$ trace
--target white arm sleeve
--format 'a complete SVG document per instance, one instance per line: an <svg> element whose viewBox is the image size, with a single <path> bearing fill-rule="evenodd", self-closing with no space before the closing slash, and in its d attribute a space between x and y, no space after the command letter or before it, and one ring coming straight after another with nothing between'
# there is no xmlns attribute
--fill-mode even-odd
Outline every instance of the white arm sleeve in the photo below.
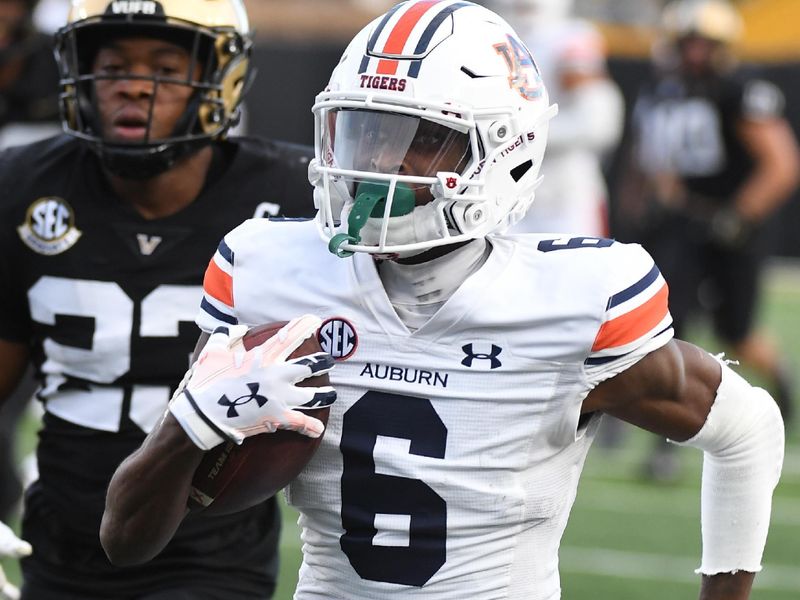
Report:
<svg viewBox="0 0 800 600"><path fill-rule="evenodd" d="M770 520L772 494L780 476L784 452L784 426L778 407L766 390L754 387L723 363L722 378L716 397L705 424L695 436L679 444L701 448L704 452L701 500L701 513L703 553L701 567L695 572L707 575L740 571L759 572Z"/></svg>

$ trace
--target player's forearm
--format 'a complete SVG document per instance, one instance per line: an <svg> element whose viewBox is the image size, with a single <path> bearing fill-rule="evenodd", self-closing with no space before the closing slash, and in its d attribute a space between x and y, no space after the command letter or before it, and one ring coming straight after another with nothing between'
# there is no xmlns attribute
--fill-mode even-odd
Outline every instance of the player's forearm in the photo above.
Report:
<svg viewBox="0 0 800 600"><path fill-rule="evenodd" d="M146 562L158 554L171 539L186 513L186 502L193 475L204 453L191 442L169 412L162 423L150 434L141 447L119 466L110 483L100 533L101 542L111 562L117 565L130 565Z"/></svg>
<svg viewBox="0 0 800 600"><path fill-rule="evenodd" d="M740 189L734 201L736 209L741 216L749 221L759 222L767 218L779 208L789 197L797 183L797 172L786 166L780 165L762 165L747 179Z"/></svg>
<svg viewBox="0 0 800 600"><path fill-rule="evenodd" d="M753 582L755 574L750 572L742 571L735 573L727 573L710 576L703 576L699 600L748 600Z"/></svg>
<svg viewBox="0 0 800 600"><path fill-rule="evenodd" d="M739 189L735 198L735 206L740 215L746 219L757 222L766 218L785 202L797 185L800 174L800 149L790 128L784 119L761 122L740 122L737 132L753 158L755 168Z"/></svg>

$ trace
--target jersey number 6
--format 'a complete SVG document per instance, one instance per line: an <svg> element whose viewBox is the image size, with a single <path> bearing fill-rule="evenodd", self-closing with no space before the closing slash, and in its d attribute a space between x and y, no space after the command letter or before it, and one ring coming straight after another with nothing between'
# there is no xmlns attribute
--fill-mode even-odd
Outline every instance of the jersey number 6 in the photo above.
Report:
<svg viewBox="0 0 800 600"><path fill-rule="evenodd" d="M444 459L448 431L428 399L369 391L345 413L340 447L344 465L341 485L343 534L340 541L341 548L358 574L365 579L421 587L441 568L446 559L447 507L442 497L421 480L381 473L380 457L375 452L379 436L409 441L409 454L436 459ZM390 524L385 528L393 533L399 530L408 532L407 540L381 536L380 523Z"/></svg>

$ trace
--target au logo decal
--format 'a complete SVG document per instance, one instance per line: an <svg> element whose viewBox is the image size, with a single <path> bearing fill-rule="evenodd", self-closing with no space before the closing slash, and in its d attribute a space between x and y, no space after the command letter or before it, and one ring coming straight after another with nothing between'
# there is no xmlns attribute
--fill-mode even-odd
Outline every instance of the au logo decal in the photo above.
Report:
<svg viewBox="0 0 800 600"><path fill-rule="evenodd" d="M82 232L75 227L73 210L65 200L57 197L45 197L37 200L29 207L26 216L25 222L16 229L22 241L30 248L37 253L50 256L60 254L71 248L82 236Z"/></svg>
<svg viewBox="0 0 800 600"><path fill-rule="evenodd" d="M543 92L542 80L538 67L528 49L521 41L511 35L507 35L507 43L496 44L494 47L497 53L501 55L504 60L509 71L509 86L516 91L526 100L534 100L542 96Z"/></svg>

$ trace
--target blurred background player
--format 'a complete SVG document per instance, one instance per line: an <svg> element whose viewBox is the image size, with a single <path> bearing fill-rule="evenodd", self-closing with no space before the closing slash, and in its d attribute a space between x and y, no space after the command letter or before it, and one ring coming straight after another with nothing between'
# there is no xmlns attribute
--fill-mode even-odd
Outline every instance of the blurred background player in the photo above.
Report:
<svg viewBox="0 0 800 600"><path fill-rule="evenodd" d="M42 31L50 33L54 33L63 26L69 12L70 6L70 0L38 0L33 15L33 19L36 27Z"/></svg>
<svg viewBox="0 0 800 600"><path fill-rule="evenodd" d="M783 95L774 85L737 69L731 47L742 31L742 21L733 7L721 0L680 0L667 5L663 14L664 41L654 52L656 70L654 79L641 90L633 111L633 139L621 196L622 220L642 227L636 235L652 253L670 286L670 306L678 336L685 335L687 320L701 311L712 316L714 333L729 347L731 356L762 375L772 390L786 420L791 417L792 397L789 375L776 345L762 332L754 328L760 294L762 268L769 249L766 222L794 191L800 172L800 157L794 135L782 115ZM676 465L670 454L656 453L650 461L650 473L658 477L671 477ZM667 453L672 446L663 443L659 448Z"/></svg>
<svg viewBox="0 0 800 600"><path fill-rule="evenodd" d="M518 232L561 232L603 237L608 237L607 190L602 168L605 155L615 149L622 132L624 116L624 101L616 85L607 75L604 41L593 24L572 16L573 0L492 0L488 5L508 20L531 51L554 102L558 104L559 114L550 123L547 153L542 166L543 179L528 213L513 229Z"/></svg>
<svg viewBox="0 0 800 600"><path fill-rule="evenodd" d="M52 54L52 39L49 34L39 31L34 24L33 13L37 4L36 0L0 0L0 148L27 143L53 135L60 131L58 109L58 70Z"/></svg>
<svg viewBox="0 0 800 600"><path fill-rule="evenodd" d="M0 0L0 148L32 142L56 134L61 130L58 105L58 69L53 56L51 36L39 31L32 18L37 2L32 0ZM29 377L0 411L0 521L8 519L17 508L21 492L20 478L15 467L14 439L16 427L21 413L27 404L32 390L32 381Z"/></svg>
<svg viewBox="0 0 800 600"><path fill-rule="evenodd" d="M22 534L33 546L33 555L23 561L24 600L74 600L118 598L201 599L268 598L275 583L279 518L274 500L235 516L212 519L189 518L170 546L147 567L123 570L110 566L97 536L108 480L119 462L138 446L163 413L172 390L181 378L198 335L193 321L208 257L224 233L246 218L276 214L301 216L314 206L306 172L310 148L244 138L226 139L227 130L237 122L242 96L250 80L251 37L242 0L163 0L159 3L74 0L67 25L57 35L65 135L4 152L0 159L0 272L5 286L0 305L0 400L8 396L30 361L34 364L45 409L37 452L40 478L27 490Z"/></svg>

